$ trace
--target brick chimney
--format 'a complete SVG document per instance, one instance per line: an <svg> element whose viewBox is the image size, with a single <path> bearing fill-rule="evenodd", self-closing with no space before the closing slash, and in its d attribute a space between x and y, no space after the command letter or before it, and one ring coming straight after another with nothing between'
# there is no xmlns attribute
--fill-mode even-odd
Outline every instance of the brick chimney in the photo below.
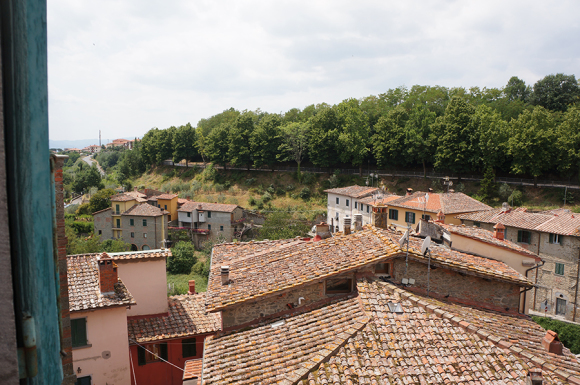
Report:
<svg viewBox="0 0 580 385"><path fill-rule="evenodd" d="M559 355L563 355L563 346L558 337L558 334L553 331L548 330L546 334L542 340L542 345L547 352Z"/></svg>
<svg viewBox="0 0 580 385"><path fill-rule="evenodd" d="M101 293L111 293L115 290L114 286L118 281L117 265L113 261L111 257L107 253L103 253L99 258L98 262L99 266L99 279L100 289Z"/></svg>
<svg viewBox="0 0 580 385"><path fill-rule="evenodd" d="M543 385L543 377L541 369L537 368L530 368L526 377L526 385Z"/></svg>
<svg viewBox="0 0 580 385"><path fill-rule="evenodd" d="M505 227L503 224L499 223L498 223L493 227L494 229L493 237L499 240L504 240L505 232Z"/></svg>
<svg viewBox="0 0 580 385"><path fill-rule="evenodd" d="M437 218L436 222L444 223L445 216L441 210L437 213Z"/></svg>
<svg viewBox="0 0 580 385"><path fill-rule="evenodd" d="M189 289L188 294L191 295L195 294L195 280L189 280Z"/></svg>
<svg viewBox="0 0 580 385"><path fill-rule="evenodd" d="M331 237L330 228L330 227L327 223L323 222L320 222L322 223L316 225L316 229L315 230L316 234L313 240L316 241L323 239L325 239Z"/></svg>
<svg viewBox="0 0 580 385"><path fill-rule="evenodd" d="M407 188L406 191L406 196L408 196L412 195L413 191L413 189L411 188Z"/></svg>
<svg viewBox="0 0 580 385"><path fill-rule="evenodd" d="M428 191L429 195L430 194L434 192L433 188L429 188Z"/></svg>

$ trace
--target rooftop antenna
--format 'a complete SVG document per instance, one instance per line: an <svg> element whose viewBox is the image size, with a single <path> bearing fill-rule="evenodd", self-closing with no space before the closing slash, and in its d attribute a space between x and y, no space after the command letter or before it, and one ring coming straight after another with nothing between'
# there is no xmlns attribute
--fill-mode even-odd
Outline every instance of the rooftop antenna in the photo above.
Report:
<svg viewBox="0 0 580 385"><path fill-rule="evenodd" d="M423 242L422 246L421 247L421 254L425 257L427 253L428 255L428 267L427 282L427 295L429 298L430 288L430 281L431 259L431 253L429 248L431 243L431 237L427 236Z"/></svg>
<svg viewBox="0 0 580 385"><path fill-rule="evenodd" d="M101 145L101 130L99 130L99 148Z"/></svg>
<svg viewBox="0 0 580 385"><path fill-rule="evenodd" d="M407 277L408 269L408 265L409 245L409 236L411 227L411 223L407 223L407 230L401 238L400 237L399 243L402 248L405 241L406 243L406 251L405 268L405 272L404 277Z"/></svg>
<svg viewBox="0 0 580 385"><path fill-rule="evenodd" d="M452 185L453 187L453 182L451 181L449 176L446 176L444 179L444 180L443 184L447 186L447 193L449 193L449 190Z"/></svg>

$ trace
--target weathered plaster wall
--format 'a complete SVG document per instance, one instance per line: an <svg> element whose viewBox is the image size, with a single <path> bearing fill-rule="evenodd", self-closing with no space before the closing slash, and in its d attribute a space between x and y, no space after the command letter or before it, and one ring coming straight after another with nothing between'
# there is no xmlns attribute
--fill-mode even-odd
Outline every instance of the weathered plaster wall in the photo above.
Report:
<svg viewBox="0 0 580 385"><path fill-rule="evenodd" d="M141 315L166 313L168 310L167 291L166 262L164 258L157 258L155 259L131 260L126 261L120 260L115 261L118 267L118 275L134 298L137 304L132 306L127 312L127 316L132 316Z"/></svg>

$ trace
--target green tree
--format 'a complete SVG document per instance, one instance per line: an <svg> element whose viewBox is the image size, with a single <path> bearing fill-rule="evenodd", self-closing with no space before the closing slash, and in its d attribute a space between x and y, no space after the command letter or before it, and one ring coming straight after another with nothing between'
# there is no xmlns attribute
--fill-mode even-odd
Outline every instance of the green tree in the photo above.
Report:
<svg viewBox="0 0 580 385"><path fill-rule="evenodd" d="M96 187L100 189L104 188L102 180L101 175L96 166L93 163L92 167L79 167L80 170L75 174L75 178L72 187L75 192L80 193L87 190L91 187Z"/></svg>
<svg viewBox="0 0 580 385"><path fill-rule="evenodd" d="M91 214L104 209L111 207L111 202L110 197L117 193L112 189L108 188L109 189L104 189L99 191L90 198L89 203L88 209Z"/></svg>
<svg viewBox="0 0 580 385"><path fill-rule="evenodd" d="M512 120L510 124L510 136L508 144L509 152L513 159L511 169L515 174L528 174L534 176L535 186L537 188L537 177L550 168L552 160L552 155L555 141L554 132L554 121L549 111L537 105L532 112L528 111L524 111L517 120Z"/></svg>
<svg viewBox="0 0 580 385"><path fill-rule="evenodd" d="M233 122L229 135L229 145L228 156L231 163L235 166L241 166L245 165L249 171L252 164L253 158L250 143L250 139L255 128L254 123L255 114L246 110Z"/></svg>
<svg viewBox="0 0 580 385"><path fill-rule="evenodd" d="M175 244L171 249L172 256L168 257L167 264L167 271L172 274L189 274L193 265L197 262L197 258L195 256L195 249L194 245L190 242L180 241Z"/></svg>
<svg viewBox="0 0 580 385"><path fill-rule="evenodd" d="M281 129L282 133L281 137L282 141L279 147L279 151L278 158L283 161L287 161L291 160L297 162L297 174L300 179L300 166L307 152L309 135L309 124L305 122L297 122L282 126Z"/></svg>
<svg viewBox="0 0 580 385"><path fill-rule="evenodd" d="M375 126L375 133L373 137L373 154L379 165L385 166L400 165L405 165L409 160L406 154L405 142L406 138L405 126L409 117L406 109L402 106L398 106L388 112L386 116L381 117Z"/></svg>
<svg viewBox="0 0 580 385"><path fill-rule="evenodd" d="M339 120L335 108L324 106L310 120L309 141L309 147L308 149L309 157L313 164L319 167L333 167L337 162L337 147Z"/></svg>
<svg viewBox="0 0 580 385"><path fill-rule="evenodd" d="M113 253L116 252L125 252L130 250L131 245L119 239L107 239L101 243L101 252Z"/></svg>
<svg viewBox="0 0 580 385"><path fill-rule="evenodd" d="M360 173L362 176L362 164L369 152L370 132L368 117L361 109L358 100L354 99L346 99L337 106L337 113L340 124L338 128L338 139L337 148L341 162L346 163L350 163L355 166L359 166Z"/></svg>
<svg viewBox="0 0 580 385"><path fill-rule="evenodd" d="M507 100L510 102L516 101L527 102L531 93L531 88L525 84L525 82L516 76L512 76L509 80L506 86L504 87L503 92Z"/></svg>
<svg viewBox="0 0 580 385"><path fill-rule="evenodd" d="M479 194L483 201L488 201L492 199L496 194L497 189L495 183L494 184L495 178L495 173L492 167L488 166L485 171L484 177L481 183L481 188L480 186Z"/></svg>
<svg viewBox="0 0 580 385"><path fill-rule="evenodd" d="M559 171L563 173L573 172L580 173L580 106L574 106L569 108L565 114L562 122L557 128L557 137L556 152L558 155L557 162Z"/></svg>
<svg viewBox="0 0 580 385"><path fill-rule="evenodd" d="M426 162L432 161L435 150L434 144L436 141L432 134L431 126L435 121L436 117L436 113L431 111L425 106L417 106L413 108L405 125L405 146L407 150L408 158L409 162L420 163L423 165L424 175L426 178Z"/></svg>
<svg viewBox="0 0 580 385"><path fill-rule="evenodd" d="M269 114L261 119L253 133L250 139L251 148L253 153L254 161L254 167L258 168L264 165L270 166L273 170L277 160L277 156L279 152L279 147L282 141L281 134L281 130L282 118L276 114Z"/></svg>
<svg viewBox="0 0 580 385"><path fill-rule="evenodd" d="M196 132L189 122L188 124L178 127L175 131L172 139L173 155L173 162L179 162L185 158L187 168L189 161L193 161L198 154L196 139Z"/></svg>
<svg viewBox="0 0 580 385"><path fill-rule="evenodd" d="M475 113L471 116L471 120L470 124L474 138L474 144L472 152L473 156L472 163L474 167L481 167L485 170L490 167L495 170L502 166L505 162L506 158L508 137L508 124L501 118L500 114L495 111L491 108L485 105L481 105L476 108Z"/></svg>
<svg viewBox="0 0 580 385"><path fill-rule="evenodd" d="M446 109L444 116L437 119L433 126L433 130L438 138L438 144L435 157L435 168L460 173L466 172L471 170L471 158L474 156L470 150L473 148L473 139L470 127L471 116L474 112L474 107L458 96L453 96Z"/></svg>
<svg viewBox="0 0 580 385"><path fill-rule="evenodd" d="M224 123L213 129L209 134L205 142L205 147L204 152L211 161L223 166L225 170L230 159L229 156L230 134L230 124Z"/></svg>
<svg viewBox="0 0 580 385"><path fill-rule="evenodd" d="M280 211L276 211L268 215L264 224L260 230L260 239L267 239L271 240L295 238L297 236L306 236L309 230L310 230L308 224L293 217L291 213Z"/></svg>
<svg viewBox="0 0 580 385"><path fill-rule="evenodd" d="M567 75L561 73L554 75L548 75L534 84L532 98L532 103L543 107L550 110L559 111L566 111L569 105L576 103L580 97L580 88L574 75Z"/></svg>

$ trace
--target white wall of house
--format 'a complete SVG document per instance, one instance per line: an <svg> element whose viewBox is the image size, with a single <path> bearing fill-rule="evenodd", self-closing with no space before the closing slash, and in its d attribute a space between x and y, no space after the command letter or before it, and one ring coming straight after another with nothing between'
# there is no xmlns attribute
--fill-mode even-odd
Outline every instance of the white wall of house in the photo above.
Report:
<svg viewBox="0 0 580 385"><path fill-rule="evenodd" d="M363 214L363 225L371 224L372 207L366 204L362 204L358 199L342 195L328 193L327 210L327 223L336 226L338 225L338 231L344 231L343 220L346 216L354 220L354 214Z"/></svg>
<svg viewBox="0 0 580 385"><path fill-rule="evenodd" d="M91 384L131 385L127 323L127 311L125 306L99 309L87 312L71 312L71 319L86 318L87 346L73 348L73 365L75 373L78 377L91 376Z"/></svg>

